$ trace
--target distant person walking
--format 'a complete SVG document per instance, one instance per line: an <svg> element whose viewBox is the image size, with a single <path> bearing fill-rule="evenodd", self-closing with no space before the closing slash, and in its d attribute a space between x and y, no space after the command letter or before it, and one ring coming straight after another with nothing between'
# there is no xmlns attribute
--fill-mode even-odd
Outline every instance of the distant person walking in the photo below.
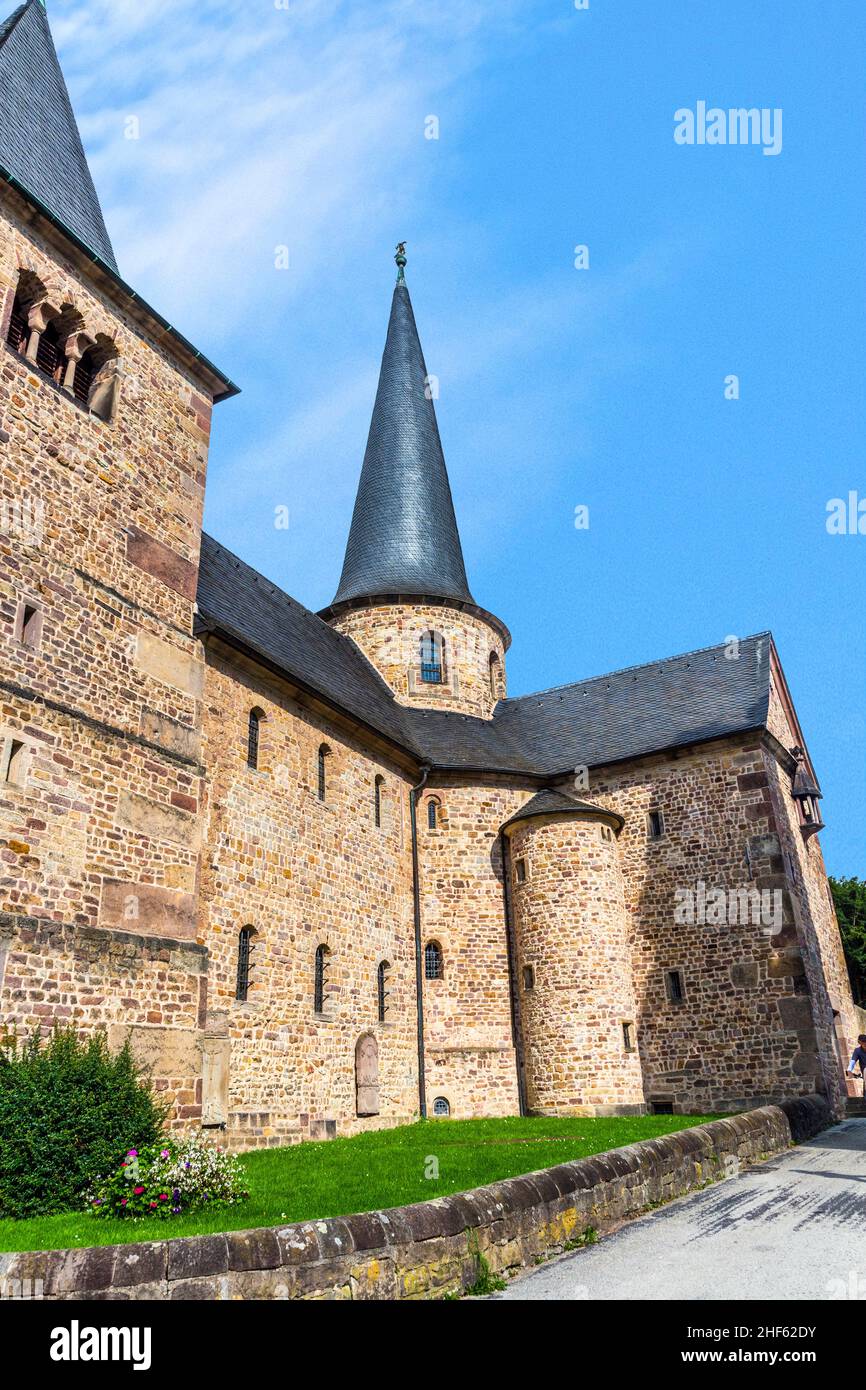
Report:
<svg viewBox="0 0 866 1390"><path fill-rule="evenodd" d="M866 1034L860 1034L858 1037L858 1044L853 1053L848 1068L848 1074L857 1076L858 1074L854 1069L859 1065L860 1068L859 1077L863 1079L863 1093L866 1097Z"/></svg>

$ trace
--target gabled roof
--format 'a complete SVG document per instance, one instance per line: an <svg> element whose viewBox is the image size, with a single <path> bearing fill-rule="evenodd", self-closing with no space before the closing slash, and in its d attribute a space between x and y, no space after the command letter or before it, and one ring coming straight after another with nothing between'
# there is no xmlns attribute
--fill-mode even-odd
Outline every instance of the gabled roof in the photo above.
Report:
<svg viewBox="0 0 866 1390"><path fill-rule="evenodd" d="M234 556L211 537L203 537L198 602L202 620L226 638L406 750L413 757L440 770L510 772L541 779L557 777L578 766L597 767L765 726L769 707L771 635L766 633L740 640L738 660L726 659L727 646L721 645L499 703L491 720L400 706L383 679L352 642Z"/></svg>
<svg viewBox="0 0 866 1390"><path fill-rule="evenodd" d="M42 0L28 0L0 26L0 168L115 273L117 267L46 16Z"/></svg>
<svg viewBox="0 0 866 1390"><path fill-rule="evenodd" d="M422 350L406 283L401 279L395 287L377 392L342 573L334 605L385 595L434 596L472 605L448 477Z"/></svg>

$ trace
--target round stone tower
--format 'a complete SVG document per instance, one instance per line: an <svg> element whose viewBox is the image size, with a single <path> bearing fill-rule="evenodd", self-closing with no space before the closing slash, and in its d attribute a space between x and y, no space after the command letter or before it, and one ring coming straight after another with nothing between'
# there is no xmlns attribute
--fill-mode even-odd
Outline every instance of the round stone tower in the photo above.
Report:
<svg viewBox="0 0 866 1390"><path fill-rule="evenodd" d="M641 1113L645 1106L639 1057L635 997L617 838L624 822L617 814L550 789L540 792L503 826L514 930L526 1101L529 1112L551 1115L625 1113Z"/></svg>
<svg viewBox="0 0 866 1390"><path fill-rule="evenodd" d="M406 259L402 243L396 257L398 272L376 398L340 583L332 604L319 615L353 640L380 672L401 703L491 718L496 703L506 695L505 655L510 643L509 631L497 618L476 604L469 589L453 503L433 402L438 394L438 381L427 372L404 274Z"/></svg>

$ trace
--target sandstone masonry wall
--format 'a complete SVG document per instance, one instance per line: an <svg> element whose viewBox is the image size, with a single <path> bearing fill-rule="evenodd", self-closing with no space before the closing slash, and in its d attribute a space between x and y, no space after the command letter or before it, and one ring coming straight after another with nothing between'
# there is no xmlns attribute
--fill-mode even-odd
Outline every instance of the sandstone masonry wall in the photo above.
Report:
<svg viewBox="0 0 866 1390"><path fill-rule="evenodd" d="M637 1038L637 1012L621 870L615 831L605 823L572 815L558 818L541 817L518 822L509 833L511 887L519 970L520 1010L526 1080L526 1101L531 1114L641 1113L645 1109L642 1073L636 1042L626 1041L624 1026L628 1026L631 1041ZM518 878L517 864L523 865L525 879Z"/></svg>
<svg viewBox="0 0 866 1390"><path fill-rule="evenodd" d="M440 604L381 604L347 611L332 621L332 625L353 640L386 681L401 704L455 711L486 719L491 718L496 702L506 697L505 647L499 630L472 614ZM432 630L444 638L444 678L441 684L423 682L420 673L420 644L423 634ZM494 671L491 676L491 656L495 657Z"/></svg>

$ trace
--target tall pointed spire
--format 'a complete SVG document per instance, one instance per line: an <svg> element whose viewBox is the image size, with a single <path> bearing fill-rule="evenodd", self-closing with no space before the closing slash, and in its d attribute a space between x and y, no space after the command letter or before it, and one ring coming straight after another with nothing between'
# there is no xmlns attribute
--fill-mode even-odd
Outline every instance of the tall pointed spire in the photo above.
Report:
<svg viewBox="0 0 866 1390"><path fill-rule="evenodd" d="M0 27L0 168L116 273L117 266L57 56L42 0L27 0Z"/></svg>
<svg viewBox="0 0 866 1390"><path fill-rule="evenodd" d="M469 590L451 494L426 368L405 279L405 243L398 244L396 259L398 272L376 397L340 584L333 604L386 595L431 596L473 604Z"/></svg>

